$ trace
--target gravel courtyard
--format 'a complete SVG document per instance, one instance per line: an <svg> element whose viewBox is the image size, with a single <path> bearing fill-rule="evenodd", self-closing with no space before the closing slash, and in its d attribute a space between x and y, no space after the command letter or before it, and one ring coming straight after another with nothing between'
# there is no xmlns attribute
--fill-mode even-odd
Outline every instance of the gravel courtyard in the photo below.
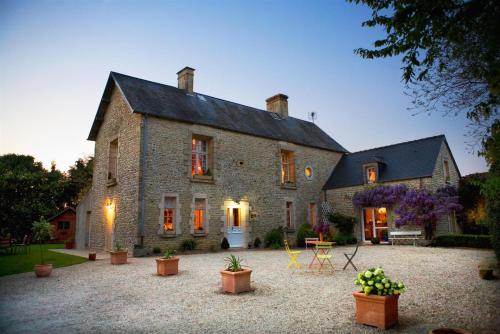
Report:
<svg viewBox="0 0 500 334"><path fill-rule="evenodd" d="M342 253L352 247L336 247L334 251L334 264L337 270L320 273L306 268L312 256L310 251L304 252L298 257L303 266L302 270L286 269L288 258L284 251L235 251L253 269L252 282L255 291L237 296L221 294L219 271L223 266L227 252L203 254L181 255L179 276L157 277L154 258L131 258L128 265L112 266L107 259L54 270L49 279L36 279L32 273L0 277L0 333L135 332L196 333L376 333L378 329L354 324L354 302L351 292L355 290L353 283L356 274L352 267L342 272L345 261ZM429 329L441 326L460 327L476 333L493 333L500 328L500 280L488 281L479 279L476 266L482 259L493 259L493 252L484 250L429 248L406 246L362 246L353 262L361 269L381 264L389 277L406 282L407 291L400 299L400 324L388 333L426 333Z"/></svg>

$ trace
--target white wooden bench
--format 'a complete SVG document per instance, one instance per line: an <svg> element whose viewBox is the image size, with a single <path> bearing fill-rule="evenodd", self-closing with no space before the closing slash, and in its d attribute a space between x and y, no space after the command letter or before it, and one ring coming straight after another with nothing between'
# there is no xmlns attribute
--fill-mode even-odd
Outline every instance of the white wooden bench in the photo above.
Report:
<svg viewBox="0 0 500 334"><path fill-rule="evenodd" d="M394 240L413 240L414 242L414 247L415 245L415 241L419 239L419 236L423 233L420 231L392 231L391 230L389 239L391 240L393 246L394 244Z"/></svg>

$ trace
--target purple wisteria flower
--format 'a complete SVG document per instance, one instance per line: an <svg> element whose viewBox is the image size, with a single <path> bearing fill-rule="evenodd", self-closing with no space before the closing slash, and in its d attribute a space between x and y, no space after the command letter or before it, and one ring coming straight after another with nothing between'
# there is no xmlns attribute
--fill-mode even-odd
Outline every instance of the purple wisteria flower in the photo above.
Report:
<svg viewBox="0 0 500 334"><path fill-rule="evenodd" d="M405 185L397 185L395 186L379 186L360 192L356 193L353 198L353 202L354 206L359 208L364 207L380 207L391 208L395 206L402 198L408 190Z"/></svg>

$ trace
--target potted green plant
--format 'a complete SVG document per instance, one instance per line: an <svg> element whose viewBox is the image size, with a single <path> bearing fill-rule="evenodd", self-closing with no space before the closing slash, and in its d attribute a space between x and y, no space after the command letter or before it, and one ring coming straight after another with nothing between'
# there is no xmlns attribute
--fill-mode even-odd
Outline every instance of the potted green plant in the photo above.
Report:
<svg viewBox="0 0 500 334"><path fill-rule="evenodd" d="M221 271L222 288L224 292L235 293L250 291L250 279L252 271L251 269L243 268L242 265L242 259L231 254L228 258L224 259L228 264L226 269Z"/></svg>
<svg viewBox="0 0 500 334"><path fill-rule="evenodd" d="M176 252L175 250L167 249L164 254L163 257L156 258L157 268L157 274L160 276L174 275L178 273L178 268L179 258L175 256L174 256Z"/></svg>
<svg viewBox="0 0 500 334"><path fill-rule="evenodd" d="M116 242L115 245L114 249L110 252L111 264L116 265L125 264L127 263L128 251L122 247L120 243Z"/></svg>
<svg viewBox="0 0 500 334"><path fill-rule="evenodd" d="M34 271L37 277L46 277L50 276L53 268L53 264L46 264L45 260L43 255L44 251L42 244L49 239L52 227L48 221L42 218L38 222L34 222L32 226L33 236L33 241L39 243L40 259L40 264L34 264Z"/></svg>
<svg viewBox="0 0 500 334"><path fill-rule="evenodd" d="M398 323L398 301L399 295L405 291L405 285L401 282L394 282L386 277L382 268L372 268L358 274L354 284L361 286L361 291L353 293L356 303L356 322L377 327L381 329L387 329Z"/></svg>
<svg viewBox="0 0 500 334"><path fill-rule="evenodd" d="M75 241L73 237L68 238L65 242L65 248L68 249L73 249L75 244Z"/></svg>

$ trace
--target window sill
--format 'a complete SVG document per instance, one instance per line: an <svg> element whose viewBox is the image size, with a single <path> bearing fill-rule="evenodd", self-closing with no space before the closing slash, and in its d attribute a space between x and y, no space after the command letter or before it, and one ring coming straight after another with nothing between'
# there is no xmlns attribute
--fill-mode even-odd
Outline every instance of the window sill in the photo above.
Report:
<svg viewBox="0 0 500 334"><path fill-rule="evenodd" d="M170 232L166 233L158 233L158 237L159 236L163 238L174 238L178 236L178 235L174 233L176 232Z"/></svg>
<svg viewBox="0 0 500 334"><path fill-rule="evenodd" d="M297 188L295 183L285 183L283 184L282 182L281 187L283 189L287 189L296 190Z"/></svg>
<svg viewBox="0 0 500 334"><path fill-rule="evenodd" d="M107 187L109 187L113 186L117 184L117 182L116 178L110 178L112 179L108 179L107 182Z"/></svg>
<svg viewBox="0 0 500 334"><path fill-rule="evenodd" d="M296 232L296 229L294 228L286 228L286 233L288 234L292 234Z"/></svg>
<svg viewBox="0 0 500 334"><path fill-rule="evenodd" d="M215 182L213 176L192 176L191 178L191 182L196 182L203 183L214 184Z"/></svg>
<svg viewBox="0 0 500 334"><path fill-rule="evenodd" d="M207 233L205 232L196 232L192 233L192 236L197 237L206 237L207 235Z"/></svg>

